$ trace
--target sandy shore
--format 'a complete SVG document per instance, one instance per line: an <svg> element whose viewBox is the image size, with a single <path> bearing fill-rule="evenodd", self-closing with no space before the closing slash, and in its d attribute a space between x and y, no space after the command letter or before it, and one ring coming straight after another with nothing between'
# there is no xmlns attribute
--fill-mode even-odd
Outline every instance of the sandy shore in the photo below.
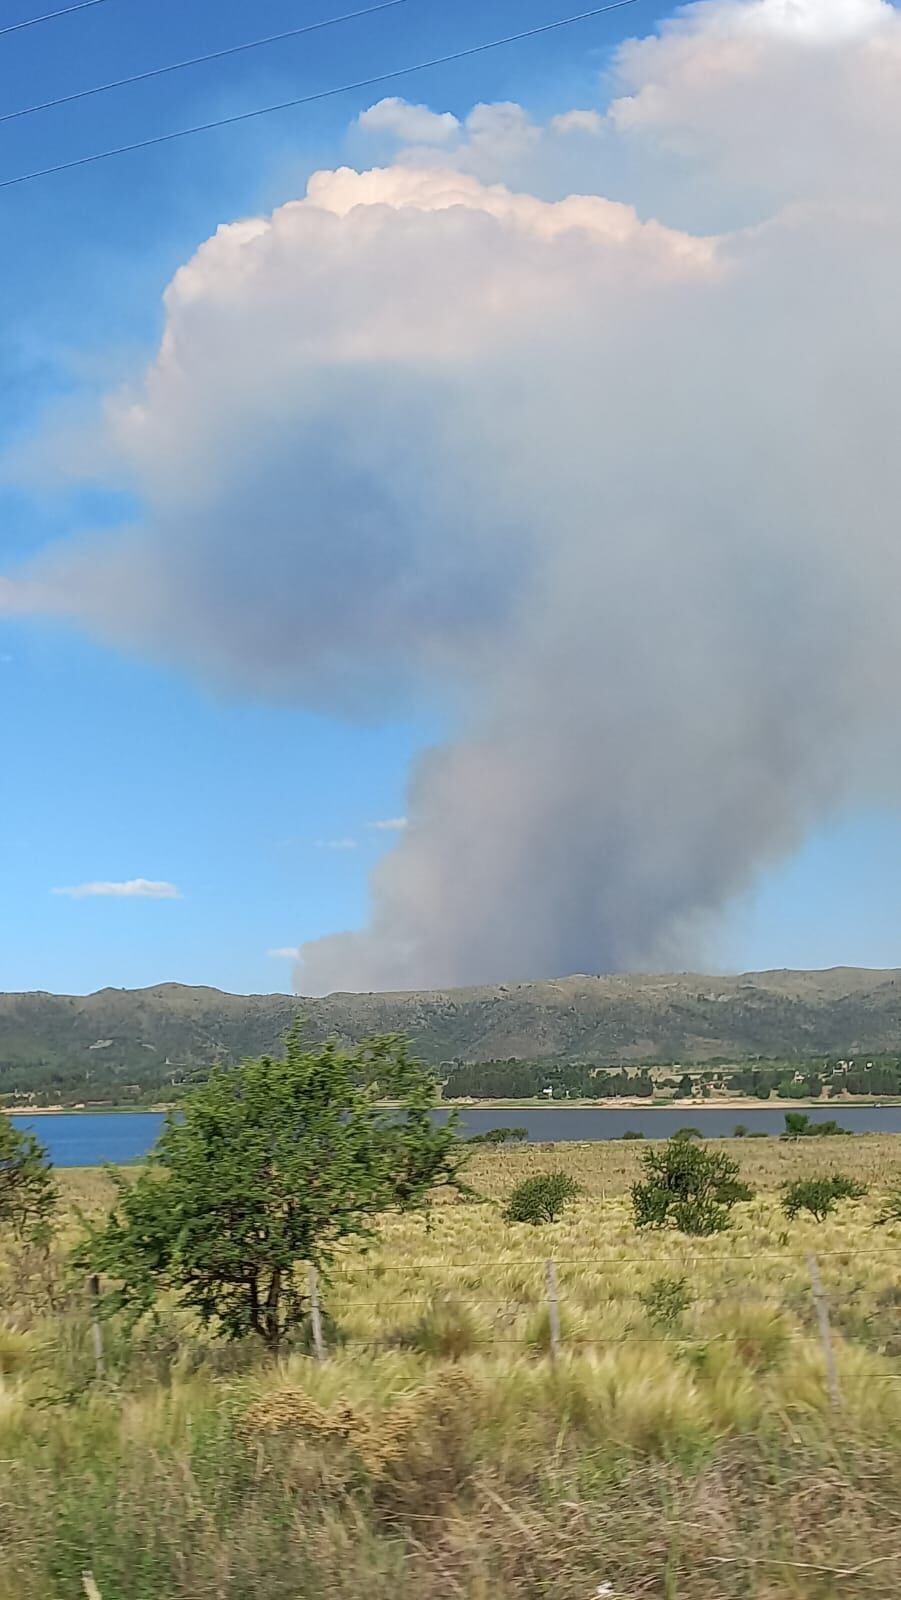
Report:
<svg viewBox="0 0 901 1600"><path fill-rule="evenodd" d="M782 1099L775 1096L765 1101L753 1096L719 1097L705 1099L681 1098L655 1103L644 1097L616 1097L612 1098L553 1100L544 1097L521 1100L494 1100L454 1099L442 1103L461 1109L505 1110L550 1107L557 1109L613 1109L674 1110L701 1113L713 1110L747 1111L757 1109L839 1109L844 1106L869 1106L874 1108L901 1104L900 1097L886 1097L850 1096L834 1099Z"/></svg>
<svg viewBox="0 0 901 1600"><path fill-rule="evenodd" d="M712 1110L743 1111L766 1109L822 1109L837 1110L850 1106L867 1106L873 1109L901 1104L901 1097L848 1096L835 1099L784 1099L773 1097L764 1101L755 1096L717 1097L707 1099L683 1098L654 1103L643 1097L611 1097L595 1099L551 1100L545 1097L521 1100L497 1100L451 1099L440 1103L454 1109L505 1110L551 1108L556 1110L621 1109L654 1111L673 1110L699 1114ZM72 1106L53 1104L44 1106L3 1106L0 1111L8 1115L37 1116L58 1114L83 1115L162 1113L175 1109L175 1105L131 1106L112 1105Z"/></svg>

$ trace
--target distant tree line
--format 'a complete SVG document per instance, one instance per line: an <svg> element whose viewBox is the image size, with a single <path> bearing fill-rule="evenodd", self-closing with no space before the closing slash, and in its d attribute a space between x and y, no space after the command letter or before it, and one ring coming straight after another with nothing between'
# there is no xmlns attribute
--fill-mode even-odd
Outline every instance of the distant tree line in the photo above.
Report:
<svg viewBox="0 0 901 1600"><path fill-rule="evenodd" d="M531 1061L514 1058L476 1063L456 1061L442 1069L445 1099L486 1100L648 1098L654 1095L707 1098L725 1090L766 1101L844 1096L901 1097L901 1060L886 1055L859 1060L834 1057L803 1060L759 1060L738 1065L716 1062L688 1068L683 1064L653 1063L631 1068L587 1061ZM0 1060L0 1105L25 1108L30 1104L145 1106L179 1101L218 1069L214 1060L207 1066L168 1063L147 1052L147 1059L124 1061L99 1050L84 1053L89 1059L40 1060L27 1064Z"/></svg>
<svg viewBox="0 0 901 1600"><path fill-rule="evenodd" d="M551 1098L562 1099L651 1098L654 1094L705 1097L722 1090L766 1100L775 1099L791 1100L845 1095L882 1097L901 1096L901 1062L893 1058L880 1058L869 1063L845 1062L839 1058L805 1062L770 1062L733 1067L722 1065L689 1071L672 1067L610 1068L582 1062L534 1062L514 1058L477 1063L455 1062L446 1068L444 1098L474 1100Z"/></svg>
<svg viewBox="0 0 901 1600"><path fill-rule="evenodd" d="M162 1100L168 1102L178 1099L209 1076L209 1068L177 1068L150 1060L139 1065L104 1062L99 1053L90 1057L90 1063L40 1061L30 1064L0 1062L0 1104L17 1105L57 1103L68 1106L83 1104L149 1105Z"/></svg>
<svg viewBox="0 0 901 1600"><path fill-rule="evenodd" d="M604 1070L591 1065L575 1063L551 1064L511 1059L481 1063L454 1063L447 1071L444 1092L445 1098L492 1099L521 1099L541 1097L550 1089L554 1098L595 1099L622 1097L650 1098L654 1092L654 1084L648 1070L644 1068L632 1073L624 1069Z"/></svg>
<svg viewBox="0 0 901 1600"><path fill-rule="evenodd" d="M808 1063L785 1063L755 1067L737 1068L726 1074L729 1086L736 1091L765 1100L774 1097L785 1099L843 1095L883 1097L901 1095L901 1064L895 1059L881 1059L869 1062L843 1062L839 1059Z"/></svg>

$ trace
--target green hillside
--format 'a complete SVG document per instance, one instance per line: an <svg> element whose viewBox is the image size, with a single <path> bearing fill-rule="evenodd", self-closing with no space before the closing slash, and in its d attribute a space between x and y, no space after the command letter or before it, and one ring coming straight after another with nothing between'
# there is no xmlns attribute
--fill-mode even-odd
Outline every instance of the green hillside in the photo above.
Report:
<svg viewBox="0 0 901 1600"><path fill-rule="evenodd" d="M84 1085L87 1100L92 1086L113 1082L150 1086L180 1079L210 1065L276 1049L295 1015L301 1014L311 1040L332 1036L347 1043L380 1031L404 1031L427 1061L576 1058L600 1064L812 1056L821 1053L885 1052L901 1049L901 972L841 968L823 972L783 971L722 977L694 975L575 976L558 980L441 991L388 994L338 994L316 999L231 995L212 989L168 984L138 991L106 990L84 997L37 993L0 995L0 1090Z"/></svg>

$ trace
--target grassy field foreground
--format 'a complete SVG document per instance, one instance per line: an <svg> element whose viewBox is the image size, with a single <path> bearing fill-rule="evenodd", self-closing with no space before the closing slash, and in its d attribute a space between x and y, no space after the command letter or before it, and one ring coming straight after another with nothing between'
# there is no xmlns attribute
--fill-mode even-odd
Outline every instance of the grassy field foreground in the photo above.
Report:
<svg viewBox="0 0 901 1600"><path fill-rule="evenodd" d="M89 1571L103 1600L490 1600L639 1600L822 1600L895 1596L901 1576L901 1225L875 1226L886 1190L901 1180L901 1145L884 1136L789 1144L765 1140L730 1145L759 1196L736 1211L732 1232L706 1241L635 1232L626 1197L639 1165L640 1143L521 1148L478 1154L472 1176L485 1204L438 1203L430 1220L389 1218L368 1253L348 1252L323 1289L330 1359L320 1366L300 1348L272 1367L255 1347L210 1344L172 1310L134 1332L106 1327L106 1378L96 1381L85 1294L66 1278L62 1256L5 1258L0 1329L0 1600L78 1600ZM561 1223L540 1228L506 1225L497 1204L521 1177L554 1166L574 1173L586 1192ZM869 1183L871 1192L825 1221L787 1222L778 1204L781 1181L837 1168ZM815 1250L831 1310L841 1404L830 1403L805 1254ZM100 1173L60 1174L67 1203L99 1211L109 1195ZM564 1347L556 1365L549 1360L545 1260L556 1260Z"/></svg>

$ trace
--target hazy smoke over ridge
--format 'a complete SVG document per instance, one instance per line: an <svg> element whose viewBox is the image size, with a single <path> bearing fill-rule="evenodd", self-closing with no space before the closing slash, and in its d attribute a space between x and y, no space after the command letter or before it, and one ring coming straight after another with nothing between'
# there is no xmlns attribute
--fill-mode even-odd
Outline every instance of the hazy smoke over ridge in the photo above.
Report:
<svg viewBox="0 0 901 1600"><path fill-rule="evenodd" d="M160 356L133 395L110 399L104 432L147 508L140 527L59 547L0 587L0 605L74 615L95 632L259 693L353 713L392 711L410 692L451 687L464 712L454 742L423 757L412 776L407 828L374 873L371 927L308 945L298 975L300 989L412 987L676 961L695 917L716 909L826 814L869 787L897 796L901 779L895 708L899 682L901 254L901 16L880 0L710 0L620 55L622 93L609 109L536 127L516 108L481 108L468 126L410 107L410 138L437 140L372 171L317 174L304 201L219 231L173 279ZM570 169L581 189L592 166L619 179L640 165L644 194L669 195L669 215L723 212L733 230L705 239L591 195L548 202L495 184L532 166L546 189ZM368 120L403 140L404 106ZM733 227L741 197L755 226Z"/></svg>

